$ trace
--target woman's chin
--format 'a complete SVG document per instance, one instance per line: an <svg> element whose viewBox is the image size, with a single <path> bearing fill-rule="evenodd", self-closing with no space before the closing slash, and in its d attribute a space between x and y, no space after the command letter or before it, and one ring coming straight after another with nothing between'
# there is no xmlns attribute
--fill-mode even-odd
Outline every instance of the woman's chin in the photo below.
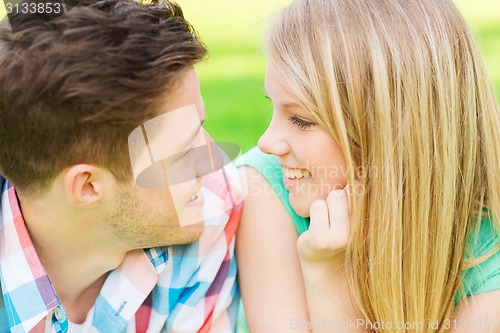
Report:
<svg viewBox="0 0 500 333"><path fill-rule="evenodd" d="M290 195L289 199L290 203L290 204L293 209L298 215L306 218L310 217L310 208L314 200L311 201L311 199L305 198L300 196Z"/></svg>

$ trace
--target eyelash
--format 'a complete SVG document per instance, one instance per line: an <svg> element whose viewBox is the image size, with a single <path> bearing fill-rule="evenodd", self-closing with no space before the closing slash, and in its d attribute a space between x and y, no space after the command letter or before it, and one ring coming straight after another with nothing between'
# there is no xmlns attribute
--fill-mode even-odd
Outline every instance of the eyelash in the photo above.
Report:
<svg viewBox="0 0 500 333"><path fill-rule="evenodd" d="M302 131L303 131L306 129L315 125L314 123L306 121L296 116L290 116L288 119Z"/></svg>
<svg viewBox="0 0 500 333"><path fill-rule="evenodd" d="M189 156L192 151L193 151L194 147L191 147L190 149L186 151L183 155L178 158L177 157L177 161L183 161Z"/></svg>
<svg viewBox="0 0 500 333"><path fill-rule="evenodd" d="M185 157L187 156L193 151L194 147L192 147L182 156Z"/></svg>

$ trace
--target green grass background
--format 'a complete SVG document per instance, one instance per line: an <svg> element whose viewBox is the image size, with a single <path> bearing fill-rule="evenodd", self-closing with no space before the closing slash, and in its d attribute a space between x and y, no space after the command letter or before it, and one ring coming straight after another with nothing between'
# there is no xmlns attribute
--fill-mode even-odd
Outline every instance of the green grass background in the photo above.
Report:
<svg viewBox="0 0 500 333"><path fill-rule="evenodd" d="M261 52L262 34L274 13L291 1L289 0L179 0L177 2L183 7L186 18L194 25L209 50L209 58L197 67L206 108L207 118L206 127L215 140L236 142L245 151L254 146L268 124L272 111L269 101L264 98L263 81L265 70L265 61ZM496 87L497 95L500 99L500 0L455 0L455 2L475 32L486 61L490 75ZM0 18L6 16L2 0L0 0Z"/></svg>

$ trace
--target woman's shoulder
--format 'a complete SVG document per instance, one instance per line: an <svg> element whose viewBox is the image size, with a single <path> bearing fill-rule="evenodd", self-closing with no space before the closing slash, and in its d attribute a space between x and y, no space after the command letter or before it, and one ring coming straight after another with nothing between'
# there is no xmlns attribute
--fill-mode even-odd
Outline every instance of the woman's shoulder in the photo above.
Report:
<svg viewBox="0 0 500 333"><path fill-rule="evenodd" d="M467 249L466 258L469 259L474 258L478 258L487 254L500 244L499 236L497 231L496 231L491 217L487 216L483 216L479 221L478 225L474 225L470 233L467 244Z"/></svg>
<svg viewBox="0 0 500 333"><path fill-rule="evenodd" d="M236 167L247 166L254 168L262 174L268 170L272 170L278 172L277 174L272 174L276 177L282 175L281 165L279 163L277 156L263 153L258 147L254 147L244 154L235 161Z"/></svg>
<svg viewBox="0 0 500 333"><path fill-rule="evenodd" d="M299 235L308 229L309 225L309 219L299 216L292 207L289 201L288 191L284 185L283 180L283 170L278 160L277 156L263 153L258 147L254 147L240 157L235 161L235 165L240 168L243 167L249 167L256 170L269 184L274 192L278 197L293 221Z"/></svg>
<svg viewBox="0 0 500 333"><path fill-rule="evenodd" d="M282 180L283 174L282 168L278 160L277 156L263 153L258 147L254 147L235 161L235 165L238 167L249 167L254 169L271 185L273 189L280 198L287 198L288 194Z"/></svg>
<svg viewBox="0 0 500 333"><path fill-rule="evenodd" d="M473 226L468 239L465 258L468 266L463 272L463 281L462 285L464 288L465 297L492 291L500 290L500 242L499 235L490 217L483 217L478 224ZM460 298L457 294L456 302Z"/></svg>

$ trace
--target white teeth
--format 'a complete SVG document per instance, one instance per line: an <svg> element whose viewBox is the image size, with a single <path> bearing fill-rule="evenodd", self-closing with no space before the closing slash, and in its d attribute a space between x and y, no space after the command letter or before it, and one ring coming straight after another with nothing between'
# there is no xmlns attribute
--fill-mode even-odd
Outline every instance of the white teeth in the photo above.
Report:
<svg viewBox="0 0 500 333"><path fill-rule="evenodd" d="M309 171L304 169L296 169L284 168L284 175L290 179L301 179L303 178L311 175Z"/></svg>

